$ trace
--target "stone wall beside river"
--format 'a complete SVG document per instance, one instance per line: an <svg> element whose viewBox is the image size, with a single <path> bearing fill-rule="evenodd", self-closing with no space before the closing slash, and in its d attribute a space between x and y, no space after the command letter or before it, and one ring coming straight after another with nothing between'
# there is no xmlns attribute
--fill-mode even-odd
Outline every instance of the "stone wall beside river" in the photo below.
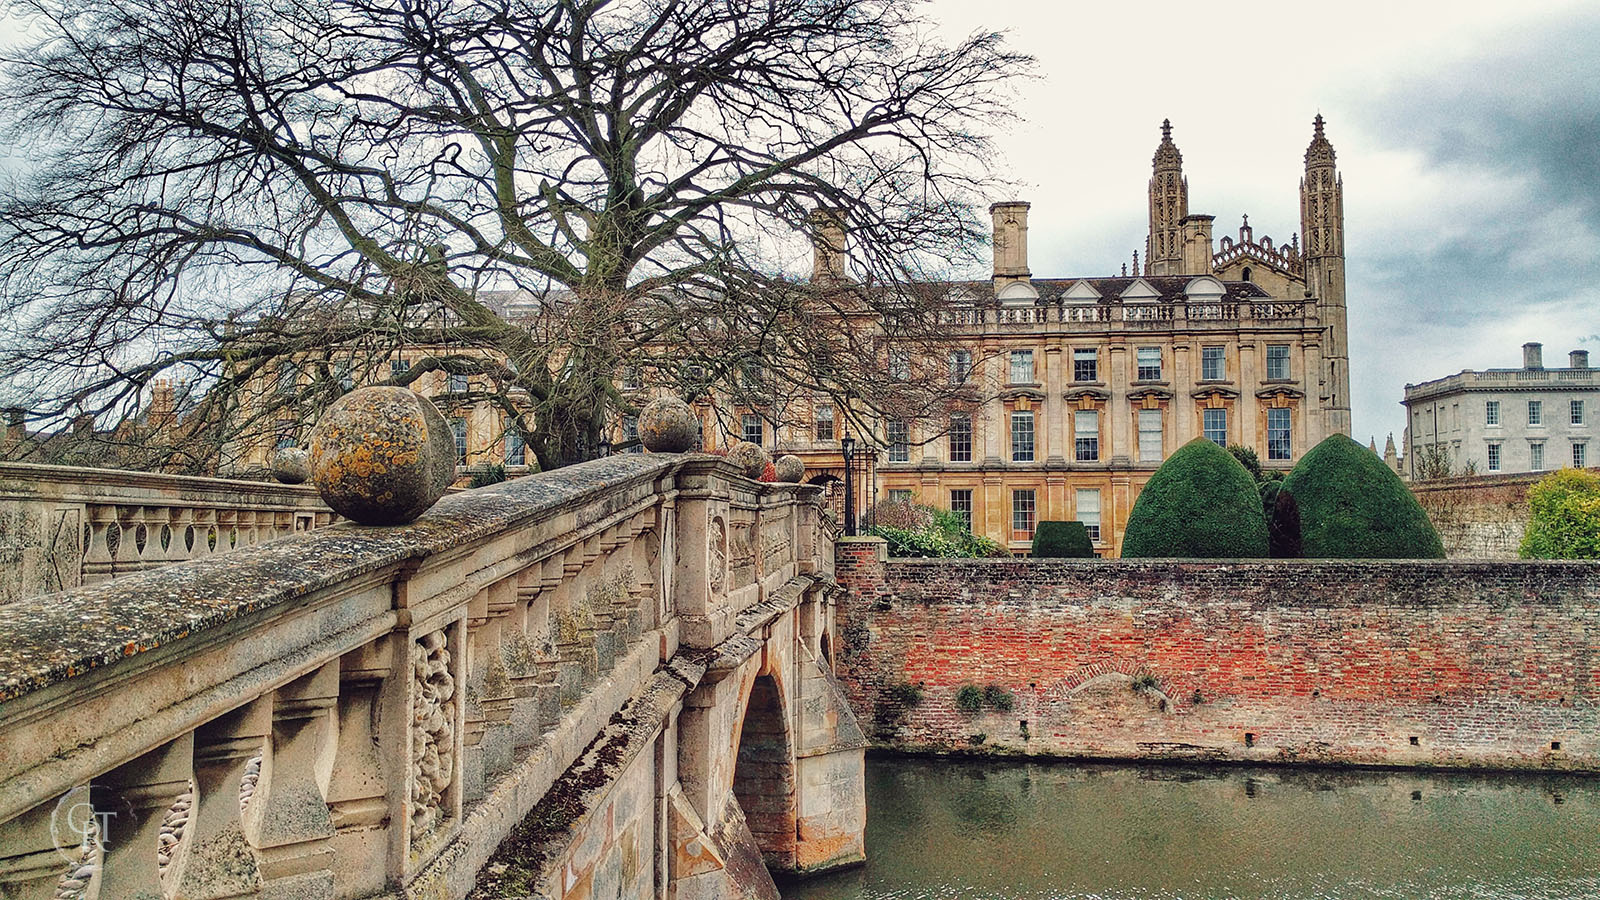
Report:
<svg viewBox="0 0 1600 900"><path fill-rule="evenodd" d="M884 560L882 544L870 539L839 544L836 573L851 595L840 605L839 674L874 746L911 751L1026 754L1078 757L1516 768L1600 771L1600 563L1391 561L1249 561ZM993 687L977 710L957 704L958 691Z"/></svg>

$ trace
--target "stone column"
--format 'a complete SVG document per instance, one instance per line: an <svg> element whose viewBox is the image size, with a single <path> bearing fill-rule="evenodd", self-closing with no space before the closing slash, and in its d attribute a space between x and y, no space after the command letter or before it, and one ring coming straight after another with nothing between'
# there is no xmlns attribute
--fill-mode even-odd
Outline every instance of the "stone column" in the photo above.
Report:
<svg viewBox="0 0 1600 900"><path fill-rule="evenodd" d="M1066 449L1070 444L1066 429L1068 416L1063 392L1069 379L1065 367L1072 365L1069 357L1064 355L1062 346L1054 345L1045 347L1045 397L1041 412L1045 419L1044 427L1037 429L1037 435L1044 445L1036 448L1035 458L1043 460L1045 467L1065 467L1067 463Z"/></svg>
<svg viewBox="0 0 1600 900"><path fill-rule="evenodd" d="M156 850L167 815L177 797L188 791L195 741L191 732L108 773L95 782L104 792L104 809L115 814L107 826L111 833L103 836L107 841L98 878L98 894L91 883L88 895L121 900L164 900L163 884Z"/></svg>
<svg viewBox="0 0 1600 900"><path fill-rule="evenodd" d="M338 698L339 666L336 660L278 690L274 696L269 752L264 754L258 787L246 812L246 833L260 853L263 900L332 900L334 894L333 851L329 840L335 832L317 772L319 757L332 725L331 715Z"/></svg>
<svg viewBox="0 0 1600 900"><path fill-rule="evenodd" d="M250 761L261 756L271 725L271 699L262 697L199 728L195 733L193 813L188 828L188 850L167 882L175 887L175 895L191 900L217 900L240 897L256 897L262 882L256 855L244 836L241 807L240 785Z"/></svg>
<svg viewBox="0 0 1600 900"><path fill-rule="evenodd" d="M1131 428L1132 412L1127 394L1130 381L1130 372L1128 348L1124 345L1114 344L1109 348L1107 365L1104 379L1107 383L1110 396L1107 405L1110 421L1105 432L1106 439L1109 445L1101 455L1114 467L1126 467L1131 465L1137 454Z"/></svg>
<svg viewBox="0 0 1600 900"><path fill-rule="evenodd" d="M403 689L394 683L394 656L403 637L392 634L343 655L339 662L338 732L334 764L327 791L327 800L335 833L330 843L339 865L339 883L341 896L369 896L383 891L392 861L392 833L403 805L402 795L389 787L401 770L383 760L384 749L405 743L403 718L386 716L385 692Z"/></svg>
<svg viewBox="0 0 1600 900"><path fill-rule="evenodd" d="M74 856L74 847L58 847L52 821L67 813L58 811L58 801L51 801L36 807L18 817L0 824L0 898L7 900L51 900L55 897L58 884ZM70 806L72 801L68 798L62 806Z"/></svg>

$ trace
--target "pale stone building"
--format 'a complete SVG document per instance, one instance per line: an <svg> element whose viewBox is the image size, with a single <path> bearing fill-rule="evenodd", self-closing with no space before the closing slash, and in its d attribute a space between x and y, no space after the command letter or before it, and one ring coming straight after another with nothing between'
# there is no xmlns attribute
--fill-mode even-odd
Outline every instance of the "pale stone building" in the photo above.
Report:
<svg viewBox="0 0 1600 900"><path fill-rule="evenodd" d="M1544 368L1541 343L1524 344L1522 367L1464 371L1447 377L1405 386L1404 401L1408 424L1404 438L1408 478L1443 473L1426 471L1427 460L1436 459L1435 469L1447 464L1453 474L1521 473L1597 465L1594 448L1600 445L1600 371L1590 369L1587 350L1571 350L1566 368Z"/></svg>

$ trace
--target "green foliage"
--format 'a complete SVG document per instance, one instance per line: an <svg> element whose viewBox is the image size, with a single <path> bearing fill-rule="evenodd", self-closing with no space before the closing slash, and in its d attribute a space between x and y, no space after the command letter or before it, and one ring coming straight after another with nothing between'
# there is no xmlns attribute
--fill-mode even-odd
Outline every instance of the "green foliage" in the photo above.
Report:
<svg viewBox="0 0 1600 900"><path fill-rule="evenodd" d="M866 533L883 538L888 542L888 556L900 558L914 557L957 558L1006 557L1010 555L1002 545L988 538L971 533L961 515L951 511L897 502L893 510L887 501L877 507L879 514L878 523ZM888 510L888 522L883 516Z"/></svg>
<svg viewBox="0 0 1600 900"><path fill-rule="evenodd" d="M476 488L498 483L508 480L504 465L497 463L489 463L473 466L470 471L470 487Z"/></svg>
<svg viewBox="0 0 1600 900"><path fill-rule="evenodd" d="M1270 554L1274 558L1298 558L1302 556L1301 521L1297 503L1292 492L1273 483L1272 490L1263 492L1263 504L1268 526Z"/></svg>
<svg viewBox="0 0 1600 900"><path fill-rule="evenodd" d="M1258 485L1264 481L1264 473L1257 453L1254 449L1243 445L1233 444L1226 447L1227 451L1244 466L1252 478Z"/></svg>
<svg viewBox="0 0 1600 900"><path fill-rule="evenodd" d="M1341 433L1328 437L1306 454L1284 482L1283 490L1292 494L1300 516L1302 552L1306 558L1344 559L1353 558L1444 558L1441 540L1425 512L1402 480L1373 453Z"/></svg>
<svg viewBox="0 0 1600 900"><path fill-rule="evenodd" d="M1176 451L1153 475L1140 494L1128 519L1122 551L1123 558L1158 557L1199 558L1258 558L1268 556L1268 536L1259 493L1246 467L1212 440L1197 438Z"/></svg>
<svg viewBox="0 0 1600 900"><path fill-rule="evenodd" d="M1141 672L1133 677L1131 685L1132 690L1139 692L1154 690L1158 689L1159 682L1155 676L1149 673Z"/></svg>
<svg viewBox="0 0 1600 900"><path fill-rule="evenodd" d="M1530 522L1520 548L1522 558L1545 559L1600 559L1600 475L1577 469L1563 469L1546 477L1529 489Z"/></svg>
<svg viewBox="0 0 1600 900"><path fill-rule="evenodd" d="M1040 521L1037 526L1032 547L1032 556L1038 558L1087 558L1095 556L1094 549L1085 526L1081 521Z"/></svg>
<svg viewBox="0 0 1600 900"><path fill-rule="evenodd" d="M958 710L969 715L973 715L979 712L983 705L983 690L976 685L965 684L958 689L955 696L955 704Z"/></svg>
<svg viewBox="0 0 1600 900"><path fill-rule="evenodd" d="M903 681L889 685L886 689L886 693L890 700L904 707L915 707L920 705L924 698L924 690L918 685Z"/></svg>
<svg viewBox="0 0 1600 900"><path fill-rule="evenodd" d="M1002 686L991 683L983 688L983 700L984 704L996 710L1004 712L1012 711L1015 706L1015 699L1013 694Z"/></svg>

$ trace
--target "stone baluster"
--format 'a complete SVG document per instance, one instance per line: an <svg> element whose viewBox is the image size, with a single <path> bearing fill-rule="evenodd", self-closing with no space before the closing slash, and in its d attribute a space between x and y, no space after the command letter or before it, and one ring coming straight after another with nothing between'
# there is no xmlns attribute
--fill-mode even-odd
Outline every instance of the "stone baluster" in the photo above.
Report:
<svg viewBox="0 0 1600 900"><path fill-rule="evenodd" d="M115 521L116 511L114 506L98 504L87 504L86 512L90 530L89 540L83 565L82 580L86 585L111 579L113 574L114 560L109 545L109 528Z"/></svg>
<svg viewBox="0 0 1600 900"><path fill-rule="evenodd" d="M279 689L274 695L269 748L263 760L257 788L246 810L246 833L259 853L263 900L330 900L334 895L333 854L329 840L335 833L319 777L319 759L332 724L331 715L338 697L339 664L335 661Z"/></svg>
<svg viewBox="0 0 1600 900"><path fill-rule="evenodd" d="M274 514L274 537L282 537L292 535L298 531L296 514L292 511L281 511Z"/></svg>
<svg viewBox="0 0 1600 900"><path fill-rule="evenodd" d="M550 573L555 571L557 584L562 567L559 553L528 570L528 580L539 591L530 603L527 615L527 633L536 650L535 696L537 700L538 723L541 731L547 731L558 723L561 717L562 685L562 669L557 644L557 624L555 618L555 591L549 580Z"/></svg>
<svg viewBox="0 0 1600 900"><path fill-rule="evenodd" d="M547 627L545 603L541 598L542 582L542 567L535 564L520 572L514 582L515 609L511 613L503 639L507 671L512 687L512 725L514 746L526 747L535 742L542 732L545 715L541 710L544 702L553 702L559 711L559 699L557 690L541 691L542 677L547 670L550 676L549 683L554 688L555 674L553 663L546 669L541 668L543 654L540 645L544 640Z"/></svg>
<svg viewBox="0 0 1600 900"><path fill-rule="evenodd" d="M482 674L476 683L480 691L480 707L485 719L483 741L483 768L486 781L511 768L514 752L512 714L514 695L505 658L507 617L516 603L516 584L514 578L505 578L479 593L486 619L474 635L476 646L472 661Z"/></svg>
<svg viewBox="0 0 1600 900"><path fill-rule="evenodd" d="M575 554L581 562L581 548L574 547L552 555L543 566L543 591L551 597L549 606L553 645L557 656L560 699L563 706L576 702L583 693L583 668L579 628L579 611L575 609L577 593L569 578L569 561Z"/></svg>
<svg viewBox="0 0 1600 900"><path fill-rule="evenodd" d="M216 511L212 509L200 508L192 510L191 516L191 525L194 530L193 538L194 544L190 551L190 559L196 559L205 558L218 551L212 546L212 532L215 527Z"/></svg>
<svg viewBox="0 0 1600 900"><path fill-rule="evenodd" d="M191 900L256 897L261 887L261 875L255 852L245 838L241 813L240 787L250 760L260 757L272 725L272 704L270 698L260 698L197 729L194 736L194 796L186 854L176 860L167 881L176 896Z"/></svg>
<svg viewBox="0 0 1600 900"><path fill-rule="evenodd" d="M96 801L97 812L108 813L102 838L105 847L99 871L85 895L120 900L163 900L163 882L157 853L163 826L187 830L185 820L170 821L167 815L175 800L189 789L195 734L189 733L116 769L95 781L100 791ZM183 846L170 851L181 866Z"/></svg>
<svg viewBox="0 0 1600 900"><path fill-rule="evenodd" d="M591 569L595 561L599 559L599 535L592 535L580 542L568 553L564 568L564 574L568 587L569 606L576 613L578 662L580 662L584 689L593 682L600 672L596 644L597 623L594 597L591 588L596 580Z"/></svg>
<svg viewBox="0 0 1600 900"><path fill-rule="evenodd" d="M488 619L486 591L478 591L467 605L467 677L465 695L465 711L462 738L462 770L464 799L469 802L482 798L486 785L486 771L484 761L484 738L488 728L488 717L483 703L485 668L484 660L483 631Z"/></svg>
<svg viewBox="0 0 1600 900"><path fill-rule="evenodd" d="M116 520L119 530L117 545L113 555L112 568L112 577L119 577L141 569L140 552L137 545L137 529L142 520L142 506L117 506L116 511Z"/></svg>
<svg viewBox="0 0 1600 900"><path fill-rule="evenodd" d="M0 824L0 897L4 900L51 900L64 873L76 857L76 846L60 846L62 834L72 835L71 828L62 829L63 817L73 816L71 823L87 827L91 813L86 808L77 813L70 813L74 795L80 793L87 799L88 791L81 791L36 807L15 818Z"/></svg>
<svg viewBox="0 0 1600 900"><path fill-rule="evenodd" d="M155 526L158 533L165 529L166 545L158 548L162 564L166 565L187 560L189 556L185 541L185 530L187 526L188 510L182 507L164 507L159 517L161 521L159 525Z"/></svg>
<svg viewBox="0 0 1600 900"><path fill-rule="evenodd" d="M218 554L227 553L243 545L242 534L239 533L237 511L229 509L219 509L215 511L216 531L216 544L212 552Z"/></svg>
<svg viewBox="0 0 1600 900"><path fill-rule="evenodd" d="M331 842L339 868L340 894L349 898L383 894L392 860L391 841L398 817L390 814L404 808L404 779L397 776L407 769L404 742L406 719L402 686L394 683L395 653L405 644L401 635L391 635L345 654L340 661L337 745L326 798L335 832Z"/></svg>

